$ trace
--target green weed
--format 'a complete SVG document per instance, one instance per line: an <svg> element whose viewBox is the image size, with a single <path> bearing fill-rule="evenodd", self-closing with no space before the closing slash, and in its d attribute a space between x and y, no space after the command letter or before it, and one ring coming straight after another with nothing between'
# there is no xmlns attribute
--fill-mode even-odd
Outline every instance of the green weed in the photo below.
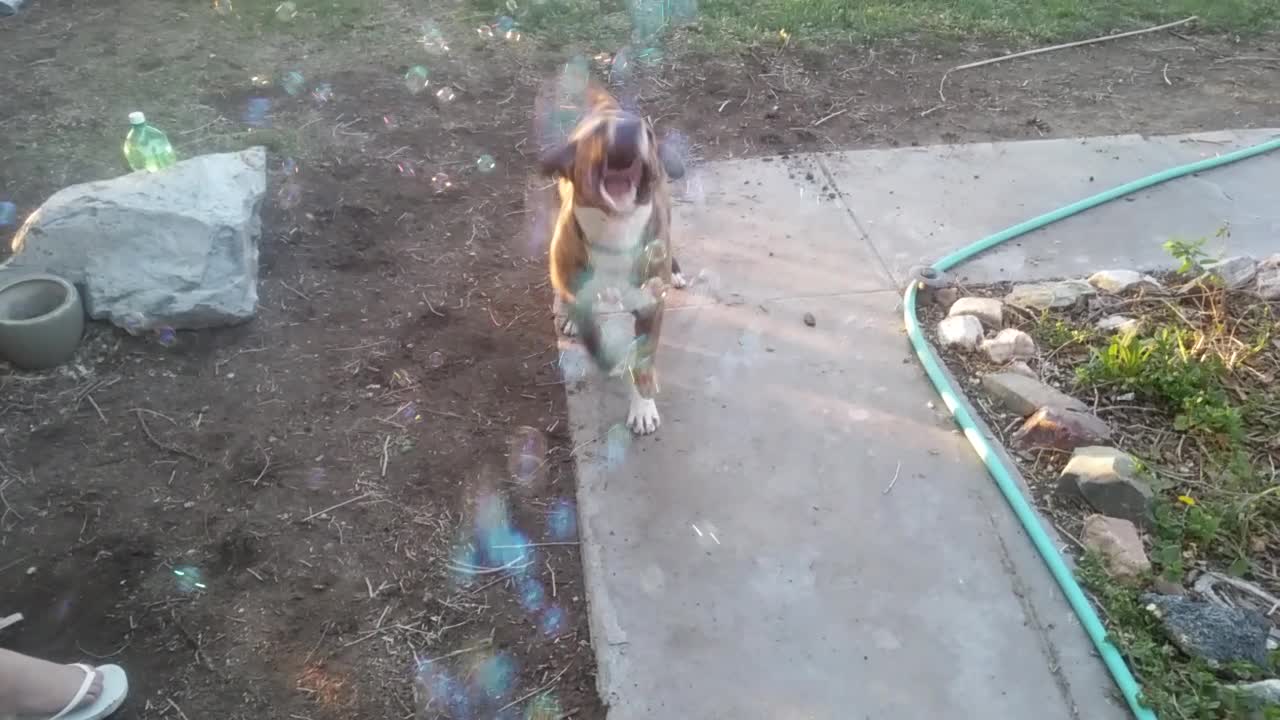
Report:
<svg viewBox="0 0 1280 720"><path fill-rule="evenodd" d="M1036 325L1032 328L1030 333L1041 347L1062 348L1072 345L1087 346L1097 337L1097 331L1089 327L1079 327L1061 318L1053 317L1047 309L1041 313Z"/></svg>

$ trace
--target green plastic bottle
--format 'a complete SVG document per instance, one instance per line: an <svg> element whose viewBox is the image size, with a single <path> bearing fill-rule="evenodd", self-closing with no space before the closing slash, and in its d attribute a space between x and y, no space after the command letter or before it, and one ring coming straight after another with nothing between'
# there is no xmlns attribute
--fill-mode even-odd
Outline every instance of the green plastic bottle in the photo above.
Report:
<svg viewBox="0 0 1280 720"><path fill-rule="evenodd" d="M149 172L156 172L171 166L177 162L177 157L167 137L162 131L147 123L143 112L131 112L128 118L132 126L122 147L127 161L133 171L145 170Z"/></svg>

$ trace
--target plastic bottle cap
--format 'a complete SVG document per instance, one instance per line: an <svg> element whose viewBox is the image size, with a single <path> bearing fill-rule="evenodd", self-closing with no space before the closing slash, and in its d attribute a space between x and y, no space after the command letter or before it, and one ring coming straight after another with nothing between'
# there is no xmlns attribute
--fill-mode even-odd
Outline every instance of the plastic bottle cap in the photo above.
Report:
<svg viewBox="0 0 1280 720"><path fill-rule="evenodd" d="M130 123L134 125L146 123L144 112L134 111L129 114L128 118Z"/></svg>

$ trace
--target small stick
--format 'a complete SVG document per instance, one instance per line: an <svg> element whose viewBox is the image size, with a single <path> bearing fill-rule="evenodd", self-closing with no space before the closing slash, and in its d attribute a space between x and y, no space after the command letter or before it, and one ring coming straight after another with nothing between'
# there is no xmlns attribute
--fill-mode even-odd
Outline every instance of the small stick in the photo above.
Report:
<svg viewBox="0 0 1280 720"><path fill-rule="evenodd" d="M174 708L183 720L189 720L185 713L179 705L171 698L166 698L168 704Z"/></svg>
<svg viewBox="0 0 1280 720"><path fill-rule="evenodd" d="M25 617L20 613L15 613L0 619L0 630L2 630L17 623L22 621Z"/></svg>
<svg viewBox="0 0 1280 720"><path fill-rule="evenodd" d="M1148 28L1120 33L1009 54L985 60L969 63L953 67L945 72L939 84L939 96L944 104L946 99L943 93L943 87L948 76L952 72L976 68L1018 58L1026 57L1071 48L1093 44L1166 30L1198 20L1198 16L1193 15L1185 19Z"/></svg>
<svg viewBox="0 0 1280 720"><path fill-rule="evenodd" d="M294 288L282 280L277 281L286 289L297 295L307 302L311 301L311 298L307 295L299 290Z"/></svg>
<svg viewBox="0 0 1280 720"><path fill-rule="evenodd" d="M366 498L373 493L365 493L361 495L347 500L320 511L314 513L301 520L304 522L311 520L318 516L340 508L349 504Z"/></svg>
<svg viewBox="0 0 1280 720"><path fill-rule="evenodd" d="M1167 85L1172 86L1172 83L1168 75L1169 64L1165 63L1162 71L1163 79Z"/></svg>
<svg viewBox="0 0 1280 720"><path fill-rule="evenodd" d="M87 394L86 398L98 415L103 423L107 425L107 420L105 416L100 408L94 399L91 394Z"/></svg>
<svg viewBox="0 0 1280 720"><path fill-rule="evenodd" d="M175 454L181 455L192 459L203 464L208 464L205 459L189 451L179 447L161 442L152 432L146 422L143 416L144 409L134 409L135 414L141 426L149 440L159 448Z"/></svg>
<svg viewBox="0 0 1280 720"><path fill-rule="evenodd" d="M546 683L532 691L500 708L497 712L500 714L507 709L517 705L552 686L572 665L570 663Z"/></svg>
<svg viewBox="0 0 1280 720"><path fill-rule="evenodd" d="M509 549L552 546L576 546L580 544L578 541L562 541L560 542L545 542L517 544L503 544L490 546L499 549Z"/></svg>
<svg viewBox="0 0 1280 720"><path fill-rule="evenodd" d="M390 439L389 435L384 436L384 442L382 448L381 477L385 478L387 473L387 468L389 459L388 452L388 447Z"/></svg>
<svg viewBox="0 0 1280 720"><path fill-rule="evenodd" d="M466 653L484 649L490 646L492 640L488 640L471 647L459 649L434 658L417 662L419 667L423 665L432 663L451 658Z"/></svg>
<svg viewBox="0 0 1280 720"><path fill-rule="evenodd" d="M847 108L828 114L827 115L813 123L811 127L817 127L829 120L839 116L847 112Z"/></svg>
<svg viewBox="0 0 1280 720"><path fill-rule="evenodd" d="M898 480L902 464L901 464L900 460L897 464L893 478L886 488L882 491L882 495L887 495L891 491Z"/></svg>

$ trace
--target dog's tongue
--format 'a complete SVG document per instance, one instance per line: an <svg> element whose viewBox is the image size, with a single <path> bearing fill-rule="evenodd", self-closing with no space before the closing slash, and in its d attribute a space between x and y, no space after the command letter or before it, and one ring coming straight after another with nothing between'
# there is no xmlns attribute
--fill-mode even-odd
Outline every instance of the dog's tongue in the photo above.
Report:
<svg viewBox="0 0 1280 720"><path fill-rule="evenodd" d="M603 179L604 190L614 199L620 199L632 188L632 181L629 171L622 171L620 172L607 172Z"/></svg>

